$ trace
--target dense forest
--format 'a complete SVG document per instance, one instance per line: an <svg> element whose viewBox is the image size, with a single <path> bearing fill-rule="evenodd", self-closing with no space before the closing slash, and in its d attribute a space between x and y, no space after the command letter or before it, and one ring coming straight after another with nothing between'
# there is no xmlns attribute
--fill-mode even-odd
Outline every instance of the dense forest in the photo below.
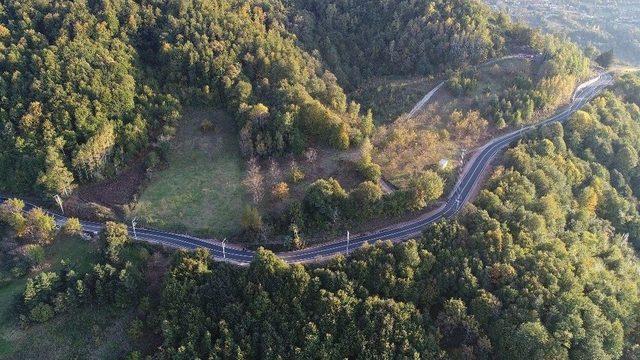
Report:
<svg viewBox="0 0 640 360"><path fill-rule="evenodd" d="M162 158L178 123L181 104L202 104L228 109L237 119L241 151L246 158L302 153L310 142L345 149L371 135L371 117L354 102L349 102L342 87L350 88L366 77L389 74L432 74L521 49L545 53L546 62L541 79L559 75L583 75L586 63L573 46L541 36L536 32L516 24L474 1L408 1L391 4L385 1L350 2L198 0L190 1L42 1L24 0L0 5L0 126L0 169L15 176L0 178L0 189L13 192L33 192L46 195L67 194L78 184L95 181L118 173L145 149L154 149L154 156Z"/></svg>
<svg viewBox="0 0 640 360"><path fill-rule="evenodd" d="M310 137L339 148L347 148L352 140L361 139L359 107L355 104L348 105L344 93L334 77L319 61L299 48L272 11L269 3L232 1L95 1L11 2L0 6L1 64L0 121L2 125L0 157L0 168L15 177L1 179L0 188L13 191L37 190L49 194L66 194L75 184L113 175L142 149L151 143L159 147L174 133L181 102L199 102L229 108L238 118L243 153L248 156L303 150L305 141Z"/></svg>
<svg viewBox="0 0 640 360"><path fill-rule="evenodd" d="M360 81L374 75L407 74L428 74L440 70L459 67L466 64L479 62L504 52L505 36L504 18L491 12L478 2L465 0L447 1L406 1L392 2L376 0L359 1L347 0L317 1L289 1L295 5L291 21L293 29L306 47L319 51L338 77L348 85L355 85Z"/></svg>
<svg viewBox="0 0 640 360"><path fill-rule="evenodd" d="M28 280L19 305L24 326L31 326L90 303L120 308L135 307L137 316L130 325L130 336L157 336L160 348L132 352L128 357L134 360L150 352L162 358L390 358L423 356L436 358L633 359L639 357L640 291L638 252L637 172L640 107L627 99L626 88L637 92L638 75L624 75L611 92L604 93L572 117L566 126L556 123L541 129L507 151L504 164L496 167L477 199L456 220L435 224L419 238L399 245L380 243L365 246L347 259L340 257L322 265L286 265L272 253L261 249L248 269L214 262L205 250L175 253L168 264L163 255L147 245L130 242L125 226L109 222L99 237L102 261L86 274L77 274L70 265L57 272L44 272ZM0 207L0 220L24 242L45 244L51 231L38 213L19 214L20 201L11 201ZM78 232L77 223L73 219L62 231ZM610 149L618 156L599 156Z"/></svg>

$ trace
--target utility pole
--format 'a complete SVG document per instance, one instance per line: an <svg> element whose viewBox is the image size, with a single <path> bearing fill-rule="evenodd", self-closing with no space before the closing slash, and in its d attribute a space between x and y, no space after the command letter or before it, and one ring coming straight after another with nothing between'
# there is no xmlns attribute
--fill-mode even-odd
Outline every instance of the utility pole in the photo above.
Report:
<svg viewBox="0 0 640 360"><path fill-rule="evenodd" d="M136 241L138 240L136 230L136 224L137 218L133 218L132 221L132 227L134 235L134 237Z"/></svg>
<svg viewBox="0 0 640 360"><path fill-rule="evenodd" d="M347 230L346 236L347 235L346 249L346 253L348 256L349 252L350 235L350 234L351 233Z"/></svg>
<svg viewBox="0 0 640 360"><path fill-rule="evenodd" d="M226 244L227 239L225 237L222 241L222 247L223 259L226 259L226 254L225 250Z"/></svg>
<svg viewBox="0 0 640 360"><path fill-rule="evenodd" d="M64 214L63 203L61 198L57 193L54 197L54 198L56 202L59 206L61 210L62 214Z"/></svg>

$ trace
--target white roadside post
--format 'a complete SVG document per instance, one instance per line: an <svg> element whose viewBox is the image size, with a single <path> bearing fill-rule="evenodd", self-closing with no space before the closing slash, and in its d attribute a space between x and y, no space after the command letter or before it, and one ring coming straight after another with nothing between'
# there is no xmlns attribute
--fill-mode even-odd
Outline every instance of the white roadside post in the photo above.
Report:
<svg viewBox="0 0 640 360"><path fill-rule="evenodd" d="M61 198L57 193L54 197L54 198L56 202L59 206L61 210L62 214L64 214L63 203Z"/></svg>
<svg viewBox="0 0 640 360"><path fill-rule="evenodd" d="M132 227L134 235L134 238L137 242L138 240L136 230L136 224L137 218L133 218L132 221Z"/></svg>
<svg viewBox="0 0 640 360"><path fill-rule="evenodd" d="M227 239L225 237L222 241L222 249L223 259L226 259L226 254L225 250L226 244Z"/></svg>
<svg viewBox="0 0 640 360"><path fill-rule="evenodd" d="M464 171L464 158L466 153L466 149L464 148L461 149L460 159L460 163L458 171L459 171L459 178L461 178Z"/></svg>
<svg viewBox="0 0 640 360"><path fill-rule="evenodd" d="M347 230L346 236L347 235L346 249L346 253L348 256L349 252L349 248L350 236L350 232Z"/></svg>

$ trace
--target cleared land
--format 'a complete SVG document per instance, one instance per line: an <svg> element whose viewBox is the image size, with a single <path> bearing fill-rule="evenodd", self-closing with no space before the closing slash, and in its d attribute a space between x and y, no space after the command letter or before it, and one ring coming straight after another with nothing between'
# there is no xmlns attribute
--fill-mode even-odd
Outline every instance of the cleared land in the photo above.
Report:
<svg viewBox="0 0 640 360"><path fill-rule="evenodd" d="M428 169L438 169L440 160L448 160L448 170L445 175L450 175L452 168L457 166L463 153L468 154L491 138L501 133L512 129L514 125L497 128L494 121L486 120L483 115L496 95L513 88L517 78L529 78L535 76L535 66L531 60L517 58L504 60L470 70L475 83L466 93L457 95L451 91L448 85L443 86L434 96L421 112L412 117L402 115L393 122L379 127L373 142L376 146L375 161L382 166L384 176L395 185L401 187L408 187L411 179ZM544 114L540 112L531 117L532 122ZM423 95L431 89L424 89L419 93ZM568 100L568 94L563 94L564 100ZM411 109L413 103L404 110Z"/></svg>
<svg viewBox="0 0 640 360"><path fill-rule="evenodd" d="M258 206L264 214L278 215L287 208L290 203L295 200L302 200L309 186L318 179L334 178L348 191L356 186L365 179L358 172L356 163L359 158L359 150L355 149L344 151L323 147L311 147L304 155L282 159L267 159L261 162L261 171L263 175L266 195ZM290 190L288 196L279 199L271 194L271 188L281 182L286 183ZM292 181L292 167L297 167L304 176L300 181Z"/></svg>
<svg viewBox="0 0 640 360"><path fill-rule="evenodd" d="M138 217L150 226L177 231L187 231L203 236L226 236L238 230L242 210L247 200L245 191L242 185L243 175L243 164L238 145L237 132L231 118L223 112L191 108L186 108L175 138L172 142L167 166L151 175L150 181L142 191L138 201L132 207L132 215ZM209 121L213 124L214 130L203 132L200 128L203 121Z"/></svg>

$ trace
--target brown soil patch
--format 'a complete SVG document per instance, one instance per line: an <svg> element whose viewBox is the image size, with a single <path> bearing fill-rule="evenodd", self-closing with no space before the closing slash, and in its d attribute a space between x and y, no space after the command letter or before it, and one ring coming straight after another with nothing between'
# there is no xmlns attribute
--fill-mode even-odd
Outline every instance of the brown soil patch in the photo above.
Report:
<svg viewBox="0 0 640 360"><path fill-rule="evenodd" d="M132 200L146 179L144 162L146 155L145 151L128 165L126 169L114 177L92 184L83 185L76 190L73 195L83 202L92 202L107 206L115 206L127 204Z"/></svg>

